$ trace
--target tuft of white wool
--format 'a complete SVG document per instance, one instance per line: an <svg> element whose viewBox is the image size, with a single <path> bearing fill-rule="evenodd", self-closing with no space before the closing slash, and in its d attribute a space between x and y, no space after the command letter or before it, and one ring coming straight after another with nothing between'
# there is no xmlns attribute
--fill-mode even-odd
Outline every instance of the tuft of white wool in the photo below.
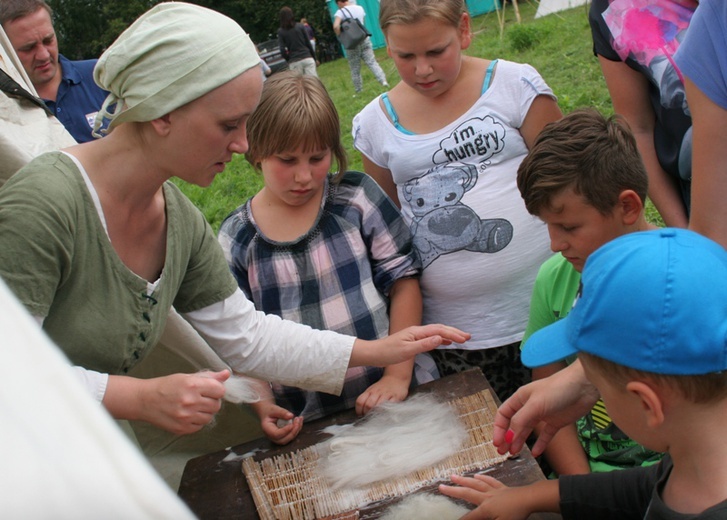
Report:
<svg viewBox="0 0 727 520"><path fill-rule="evenodd" d="M251 380L248 378L241 376L232 375L229 379L224 382L225 390L224 399L229 402L237 404L248 403L252 403L260 401L260 396Z"/></svg>
<svg viewBox="0 0 727 520"><path fill-rule="evenodd" d="M236 404L260 402L260 396L253 381L255 381L243 376L238 376L233 374L223 383L225 390L224 400ZM203 370L197 373L205 377L212 373L210 370Z"/></svg>
<svg viewBox="0 0 727 520"><path fill-rule="evenodd" d="M409 496L387 509L385 513L378 520L455 520L459 519L471 511L468 508L455 502L444 496L427 493L418 493Z"/></svg>
<svg viewBox="0 0 727 520"><path fill-rule="evenodd" d="M455 410L430 394L418 394L402 402L384 402L352 427L338 432L330 439L318 445L320 459L317 469L333 489L356 488L389 478L403 476L417 470L431 466L456 453L464 443L468 435Z"/></svg>

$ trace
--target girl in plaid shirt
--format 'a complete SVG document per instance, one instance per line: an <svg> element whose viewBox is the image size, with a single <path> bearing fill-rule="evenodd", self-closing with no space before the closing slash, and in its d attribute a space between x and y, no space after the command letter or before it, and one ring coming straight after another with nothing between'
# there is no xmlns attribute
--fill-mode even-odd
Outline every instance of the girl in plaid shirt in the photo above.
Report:
<svg viewBox="0 0 727 520"><path fill-rule="evenodd" d="M371 178L362 173L346 171L347 159L340 137L339 117L331 99L319 79L290 72L279 73L266 82L259 107L248 121L249 137L248 161L263 174L265 187L231 214L222 224L219 239L238 284L259 310L324 330L332 330L366 339L382 338L407 326L420 324L422 303L419 283L420 265L413 249L410 233L395 205ZM381 402L405 400L412 382L414 360L383 369L375 367L349 368L341 397L274 384L263 384L266 397L254 406L267 436L280 445L291 441L299 432L304 419L310 420L355 406L358 414L364 414ZM420 383L439 377L431 357L417 358L416 381ZM334 156L337 163L337 173L329 173Z"/></svg>

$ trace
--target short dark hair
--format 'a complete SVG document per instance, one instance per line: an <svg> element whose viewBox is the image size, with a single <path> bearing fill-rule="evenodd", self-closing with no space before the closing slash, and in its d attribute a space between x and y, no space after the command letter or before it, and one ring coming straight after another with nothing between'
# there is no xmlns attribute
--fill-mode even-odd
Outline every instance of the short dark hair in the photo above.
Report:
<svg viewBox="0 0 727 520"><path fill-rule="evenodd" d="M614 385L624 385L633 380L648 380L655 384L673 389L687 401L697 404L707 404L717 402L727 398L727 371L717 372L700 375L669 375L647 372L624 366L594 355L583 352L579 352L578 356L587 362Z"/></svg>
<svg viewBox="0 0 727 520"><path fill-rule="evenodd" d="M546 125L518 169L517 184L528 212L537 216L543 209L549 208L553 197L570 187L603 215L610 214L617 203L621 192L628 189L634 191L645 204L648 187L647 173L633 135L625 120L617 115L606 118L595 109L577 109L559 120Z"/></svg>
<svg viewBox="0 0 727 520"><path fill-rule="evenodd" d="M6 22L15 20L34 13L43 7L52 18L52 8L43 0L0 0L0 25L4 25Z"/></svg>

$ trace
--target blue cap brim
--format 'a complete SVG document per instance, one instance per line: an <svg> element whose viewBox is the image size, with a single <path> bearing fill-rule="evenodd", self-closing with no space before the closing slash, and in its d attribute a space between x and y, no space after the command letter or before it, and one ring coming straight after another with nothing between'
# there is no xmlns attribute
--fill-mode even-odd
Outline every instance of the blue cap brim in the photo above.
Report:
<svg viewBox="0 0 727 520"><path fill-rule="evenodd" d="M565 318L535 332L526 342L521 353L521 359L524 365L530 368L536 368L563 360L578 352L568 339L568 331L569 319Z"/></svg>

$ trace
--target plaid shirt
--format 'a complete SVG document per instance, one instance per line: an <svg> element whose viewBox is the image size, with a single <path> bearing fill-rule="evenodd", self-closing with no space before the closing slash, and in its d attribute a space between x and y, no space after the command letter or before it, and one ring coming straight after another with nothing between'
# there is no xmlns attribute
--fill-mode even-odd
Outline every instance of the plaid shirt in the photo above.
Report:
<svg viewBox="0 0 727 520"><path fill-rule="evenodd" d="M327 181L317 221L307 233L295 241L282 243L268 239L257 226L248 201L226 218L220 229L219 238L232 272L242 290L254 303L257 309L322 330L330 330L364 339L376 339L388 335L388 293L398 279L420 275L419 263L412 245L410 233L397 208L372 179L363 173L348 171L337 185ZM273 383L272 387L279 405L310 420L341 410L353 407L358 396L381 377L383 369L374 367L354 367L347 371L342 396L306 391Z"/></svg>

